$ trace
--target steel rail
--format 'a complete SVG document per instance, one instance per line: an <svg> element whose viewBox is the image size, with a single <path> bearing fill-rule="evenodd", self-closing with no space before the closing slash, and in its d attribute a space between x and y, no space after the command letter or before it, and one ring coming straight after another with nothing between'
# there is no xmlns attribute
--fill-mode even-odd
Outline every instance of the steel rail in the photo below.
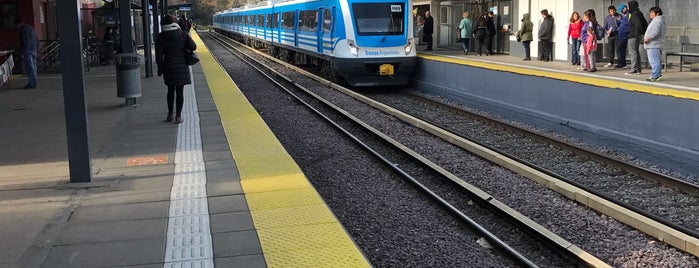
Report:
<svg viewBox="0 0 699 268"><path fill-rule="evenodd" d="M517 262L527 267L538 267L535 263L528 259L488 230L466 215L436 193L421 183L415 178L397 166L387 158L352 134L337 123L305 101L265 72L241 56L242 52L238 51L234 52L235 48L231 45L213 35L209 35L230 52L235 55L255 69L268 79L286 92L348 137L353 141L380 160L388 167L412 183L420 190L445 208L451 213L455 215L478 233L486 238L490 242L494 244ZM374 129L369 129L367 124L357 122L358 119L326 100L280 74L271 68L265 66L269 70L284 79L295 87L320 101L352 121L357 123L370 133L376 134ZM265 65L254 59L250 58L258 64L263 66ZM385 138L380 135L376 135L380 140ZM394 148L402 152L403 150L394 146ZM418 158L414 161L421 162Z"/></svg>

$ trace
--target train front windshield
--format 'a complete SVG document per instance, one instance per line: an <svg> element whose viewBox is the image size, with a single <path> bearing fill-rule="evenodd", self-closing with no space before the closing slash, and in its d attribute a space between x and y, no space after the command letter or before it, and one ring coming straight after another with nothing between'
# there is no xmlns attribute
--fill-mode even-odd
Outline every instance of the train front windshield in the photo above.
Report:
<svg viewBox="0 0 699 268"><path fill-rule="evenodd" d="M358 35L402 35L404 31L405 6L404 3L353 3L352 7L355 19L355 23Z"/></svg>

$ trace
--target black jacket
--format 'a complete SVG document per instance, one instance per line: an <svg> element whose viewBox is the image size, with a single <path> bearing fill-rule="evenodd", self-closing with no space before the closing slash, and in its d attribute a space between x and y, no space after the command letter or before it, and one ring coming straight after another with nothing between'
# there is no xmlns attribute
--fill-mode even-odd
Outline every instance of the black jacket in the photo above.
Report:
<svg viewBox="0 0 699 268"><path fill-rule="evenodd" d="M423 29L423 33L426 34L433 34L433 17L431 16L427 18L426 18Z"/></svg>
<svg viewBox="0 0 699 268"><path fill-rule="evenodd" d="M543 21L539 29L539 39L549 41L553 39L553 29L554 25L553 24L553 20L551 16L547 16Z"/></svg>
<svg viewBox="0 0 699 268"><path fill-rule="evenodd" d="M189 69L185 59L185 49L192 51L196 50L196 45L189 35L179 29L163 31L158 35L156 43L156 61L158 65L158 75L163 74L165 84L169 86L179 86L191 84Z"/></svg>
<svg viewBox="0 0 699 268"><path fill-rule="evenodd" d="M488 16L486 16L486 26L487 34L488 36L492 36L496 34L496 29L494 19Z"/></svg>
<svg viewBox="0 0 699 268"><path fill-rule="evenodd" d="M645 34L646 29L648 25L648 23L643 14L639 9L637 1L631 1L627 4L629 4L629 12L630 16L629 23L629 33L628 38L636 38L640 37Z"/></svg>

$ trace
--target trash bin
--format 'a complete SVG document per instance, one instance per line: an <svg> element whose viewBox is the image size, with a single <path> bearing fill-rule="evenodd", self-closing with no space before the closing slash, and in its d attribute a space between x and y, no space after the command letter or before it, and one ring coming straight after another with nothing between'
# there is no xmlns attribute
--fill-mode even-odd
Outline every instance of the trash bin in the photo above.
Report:
<svg viewBox="0 0 699 268"><path fill-rule="evenodd" d="M117 72L117 97L124 98L132 98L141 97L141 88L140 65L140 56L135 53L124 53L120 54L116 54L114 58Z"/></svg>

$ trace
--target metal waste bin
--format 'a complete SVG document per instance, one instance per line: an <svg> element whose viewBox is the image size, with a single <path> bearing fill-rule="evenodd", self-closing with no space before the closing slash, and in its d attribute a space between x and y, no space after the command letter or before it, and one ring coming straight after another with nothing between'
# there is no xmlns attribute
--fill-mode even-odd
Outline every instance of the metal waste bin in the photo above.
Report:
<svg viewBox="0 0 699 268"><path fill-rule="evenodd" d="M124 98L132 98L141 97L141 88L140 65L140 56L135 53L123 53L115 55L115 61L117 72L117 97Z"/></svg>

